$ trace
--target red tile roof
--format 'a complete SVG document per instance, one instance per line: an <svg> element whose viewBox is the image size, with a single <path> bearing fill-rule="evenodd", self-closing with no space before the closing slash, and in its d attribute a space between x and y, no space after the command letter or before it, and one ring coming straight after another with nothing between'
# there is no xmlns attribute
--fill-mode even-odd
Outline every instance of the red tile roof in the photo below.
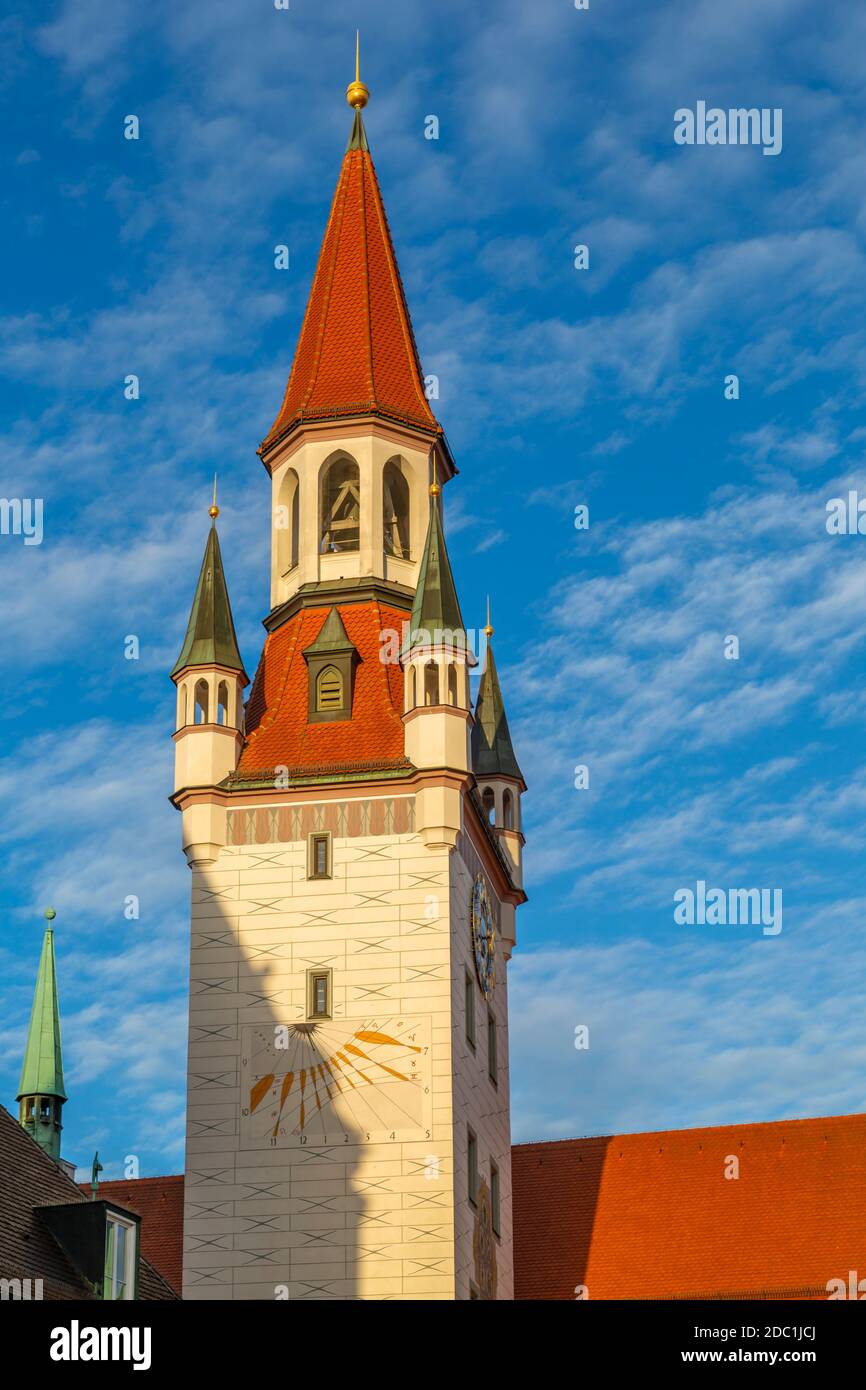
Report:
<svg viewBox="0 0 866 1390"><path fill-rule="evenodd" d="M382 663L382 631L393 630L400 634L408 614L373 601L338 605L338 611L359 658L355 668L352 717L346 720L308 723L308 666L302 652L318 637L332 605L304 609L268 635L247 706L246 741L239 760L238 774L248 776L280 766L296 769L342 768L352 764L374 763L397 766L405 764L404 732L401 717L403 698L403 671L397 662Z"/></svg>
<svg viewBox="0 0 866 1390"><path fill-rule="evenodd" d="M42 1280L42 1297L46 1300L91 1300L94 1293L54 1239L40 1215L40 1208L86 1201L79 1187L55 1161L49 1157L4 1107L0 1106L0 1279ZM139 1270L139 1299L144 1300L171 1300L175 1295L147 1256L147 1250L143 1247ZM126 1205L118 1194L115 1198L119 1205Z"/></svg>
<svg viewBox="0 0 866 1390"><path fill-rule="evenodd" d="M297 420L376 412L385 414L434 432L441 432L425 396L417 349L378 182L369 150L357 148L346 151L335 193L283 403L262 448L266 448Z"/></svg>
<svg viewBox="0 0 866 1390"><path fill-rule="evenodd" d="M115 1201L141 1216L141 1253L180 1296L182 1289L183 1209L184 1177L180 1174L159 1177L101 1182L98 1195ZM82 1191L90 1193L90 1184L80 1184Z"/></svg>
<svg viewBox="0 0 866 1390"><path fill-rule="evenodd" d="M827 1281L857 1269L866 1276L866 1114L517 1145L512 1152L516 1294L518 1299L574 1299L576 1286L586 1285L589 1299L769 1297L827 1297ZM729 1154L739 1159L739 1178L724 1177Z"/></svg>

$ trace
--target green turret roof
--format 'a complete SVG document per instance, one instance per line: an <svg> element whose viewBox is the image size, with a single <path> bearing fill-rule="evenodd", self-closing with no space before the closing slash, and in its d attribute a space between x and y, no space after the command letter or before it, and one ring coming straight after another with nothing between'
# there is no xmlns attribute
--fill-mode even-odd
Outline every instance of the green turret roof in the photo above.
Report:
<svg viewBox="0 0 866 1390"><path fill-rule="evenodd" d="M171 673L172 678L187 666L221 665L246 675L239 652L223 567L215 520L208 537L182 650Z"/></svg>
<svg viewBox="0 0 866 1390"><path fill-rule="evenodd" d="M524 781L513 749L492 648L488 640L485 669L481 678L477 699L471 739L473 769L477 777L505 776Z"/></svg>
<svg viewBox="0 0 866 1390"><path fill-rule="evenodd" d="M53 936L52 928L47 928L44 937L17 1100L27 1096L51 1096L67 1100L64 1084Z"/></svg>
<svg viewBox="0 0 866 1390"><path fill-rule="evenodd" d="M421 640L431 645L443 639L436 634L452 633L455 645L466 647L466 635L442 527L441 509L438 496L430 496L430 518L408 630L407 650L419 640L416 634L421 633Z"/></svg>

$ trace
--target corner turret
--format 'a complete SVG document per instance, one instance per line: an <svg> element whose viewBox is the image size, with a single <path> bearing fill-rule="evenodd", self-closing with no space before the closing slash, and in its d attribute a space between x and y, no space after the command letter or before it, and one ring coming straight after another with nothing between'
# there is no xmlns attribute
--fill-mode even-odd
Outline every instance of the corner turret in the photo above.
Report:
<svg viewBox="0 0 866 1390"><path fill-rule="evenodd" d="M215 858L219 845L224 844L225 808L189 799L189 793L214 787L236 768L243 741L243 690L249 682L239 652L216 527L219 510L215 501L210 510L211 524L183 646L170 676L177 687L175 777L174 802L184 811L183 845L189 863Z"/></svg>

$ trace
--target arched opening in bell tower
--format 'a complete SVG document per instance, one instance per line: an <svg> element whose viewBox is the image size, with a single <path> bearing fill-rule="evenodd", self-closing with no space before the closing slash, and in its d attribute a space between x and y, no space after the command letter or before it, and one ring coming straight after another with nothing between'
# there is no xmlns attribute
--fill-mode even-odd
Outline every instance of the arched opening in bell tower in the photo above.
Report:
<svg viewBox="0 0 866 1390"><path fill-rule="evenodd" d="M386 463L383 475L383 534L385 555L405 560L410 560L410 490L409 483L398 460L392 459Z"/></svg>
<svg viewBox="0 0 866 1390"><path fill-rule="evenodd" d="M194 723L199 724L208 724L209 710L209 693L208 682L204 679L199 679L195 685L194 700Z"/></svg>
<svg viewBox="0 0 866 1390"><path fill-rule="evenodd" d="M229 697L228 686L225 681L221 681L218 686L217 703L217 718L216 722L221 725L226 725L228 722L228 717Z"/></svg>
<svg viewBox="0 0 866 1390"><path fill-rule="evenodd" d="M438 668L435 662L431 661L424 666L424 706L433 706L439 704L439 675Z"/></svg>
<svg viewBox="0 0 866 1390"><path fill-rule="evenodd" d="M321 480L321 513L320 550L322 554L358 551L360 541L360 477L358 464L344 455L332 460L323 470Z"/></svg>
<svg viewBox="0 0 866 1390"><path fill-rule="evenodd" d="M300 522L300 488L298 475L293 468L287 469L280 485L278 501L274 522L277 533L277 549L278 571L280 575L285 575L298 564L299 556Z"/></svg>

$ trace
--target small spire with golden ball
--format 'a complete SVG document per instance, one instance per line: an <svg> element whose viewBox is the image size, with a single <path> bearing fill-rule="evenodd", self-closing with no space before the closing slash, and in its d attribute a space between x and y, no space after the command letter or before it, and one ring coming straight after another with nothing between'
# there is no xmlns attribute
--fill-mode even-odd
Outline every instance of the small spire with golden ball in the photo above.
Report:
<svg viewBox="0 0 866 1390"><path fill-rule="evenodd" d="M434 498L438 497L441 493L441 487L438 482L437 473L437 462L435 449L432 454L433 472L433 479L429 489L430 496Z"/></svg>
<svg viewBox="0 0 866 1390"><path fill-rule="evenodd" d="M44 917L49 923L53 922L57 915L55 909L52 907L48 907L44 912Z"/></svg>
<svg viewBox="0 0 866 1390"><path fill-rule="evenodd" d="M359 60L359 31L356 31L356 71L354 81L349 84L346 91L346 99L349 105L357 111L361 110L367 105L370 96L369 89L360 81Z"/></svg>
<svg viewBox="0 0 866 1390"><path fill-rule="evenodd" d="M217 495L217 475L214 476L213 491L213 498L211 507L209 509L209 516L215 521L220 513L220 508L218 507L216 499Z"/></svg>
<svg viewBox="0 0 866 1390"><path fill-rule="evenodd" d="M494 630L491 624L490 611L490 599L488 594L487 599L487 621L484 629L484 633L488 640L494 635Z"/></svg>

